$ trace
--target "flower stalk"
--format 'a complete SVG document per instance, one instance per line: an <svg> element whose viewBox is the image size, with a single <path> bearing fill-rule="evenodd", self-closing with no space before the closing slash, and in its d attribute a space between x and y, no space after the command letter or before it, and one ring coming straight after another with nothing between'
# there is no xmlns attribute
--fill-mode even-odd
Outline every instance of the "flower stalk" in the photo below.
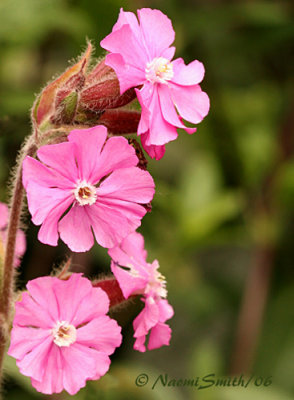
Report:
<svg viewBox="0 0 294 400"><path fill-rule="evenodd" d="M14 281L15 269L13 264L16 244L17 231L18 231L23 203L23 199L24 191L22 183L22 162L27 155L34 155L37 148L32 135L30 137L24 146L19 158L17 165L15 178L13 186L9 219L8 223L7 238L4 254L3 268L1 268L0 307L0 378L2 372L5 346L6 348L7 337L6 326L9 324L11 316L11 311L14 289Z"/></svg>

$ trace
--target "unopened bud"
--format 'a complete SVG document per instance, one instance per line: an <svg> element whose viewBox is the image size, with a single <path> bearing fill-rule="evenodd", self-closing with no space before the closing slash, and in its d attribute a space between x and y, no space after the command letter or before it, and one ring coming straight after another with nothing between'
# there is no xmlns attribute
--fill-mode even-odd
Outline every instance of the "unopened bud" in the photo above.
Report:
<svg viewBox="0 0 294 400"><path fill-rule="evenodd" d="M126 300L123 295L123 294L117 281L114 277L110 277L108 278L100 279L92 282L93 287L99 287L106 292L107 295L110 301L110 308L118 305L125 302Z"/></svg>
<svg viewBox="0 0 294 400"><path fill-rule="evenodd" d="M121 95L120 93L119 82L117 78L113 75L107 79L101 82L96 83L83 89L81 92L79 107L82 109L89 109L93 111L99 111L107 109L111 109L121 107L129 103L135 99L136 95L135 90L131 88Z"/></svg>
<svg viewBox="0 0 294 400"><path fill-rule="evenodd" d="M79 61L65 71L62 75L52 82L43 90L34 103L32 111L32 117L34 124L41 130L56 118L56 112L63 101L72 93L81 89L84 83L87 68L89 63L92 50L92 45L89 43L86 51ZM68 117L68 109L65 107L66 112Z"/></svg>
<svg viewBox="0 0 294 400"><path fill-rule="evenodd" d="M86 86L97 83L102 80L106 80L107 75L113 75L113 69L105 64L105 59L103 59L103 60L97 63L97 64L87 76L86 79L86 83L85 81Z"/></svg>
<svg viewBox="0 0 294 400"><path fill-rule="evenodd" d="M78 98L78 94L76 91L72 91L74 92L69 93L59 104L55 114L52 118L52 122L55 124L70 124L74 119L76 113Z"/></svg>
<svg viewBox="0 0 294 400"><path fill-rule="evenodd" d="M128 110L121 109L117 110L106 110L101 116L98 123L105 125L110 133L114 135L118 135L132 133L136 133L137 131L141 115L139 111L134 111Z"/></svg>

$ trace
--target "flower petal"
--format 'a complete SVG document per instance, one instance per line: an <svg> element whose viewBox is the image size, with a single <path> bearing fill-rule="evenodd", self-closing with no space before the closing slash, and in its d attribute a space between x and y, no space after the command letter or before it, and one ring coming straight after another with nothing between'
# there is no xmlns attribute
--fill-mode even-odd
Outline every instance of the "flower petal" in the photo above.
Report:
<svg viewBox="0 0 294 400"><path fill-rule="evenodd" d="M160 85L160 87L158 88L160 103L161 108L163 117L168 123L178 128L181 128L187 130L190 134L191 132L191 128L186 128L186 126L182 123L181 119L177 113L175 109L175 106L173 102L172 103L171 93L169 89L166 85ZM197 131L194 127L193 132Z"/></svg>
<svg viewBox="0 0 294 400"><path fill-rule="evenodd" d="M59 393L64 389L63 382L63 361L61 351L62 351L57 345L52 345L50 351L48 352L48 356L46 362L46 370L43 377L41 381L31 378L32 386L37 390L42 393L47 394Z"/></svg>
<svg viewBox="0 0 294 400"><path fill-rule="evenodd" d="M108 355L112 354L115 350L115 348L120 346L122 339L121 333L121 328L115 320L111 319L107 316L103 315L94 319L87 324L83 326L77 330L77 343L81 344L85 346L90 347L107 354Z"/></svg>
<svg viewBox="0 0 294 400"><path fill-rule="evenodd" d="M138 36L141 34L138 21L136 15L132 12L125 12L122 7L120 10L119 16L117 21L113 27L112 32L113 32L120 29L123 25L130 25L131 28L134 33Z"/></svg>
<svg viewBox="0 0 294 400"><path fill-rule="evenodd" d="M132 232L128 237L124 239L120 245L114 248L108 250L108 252L111 258L118 264L122 266L127 266L132 263L132 260L134 260L138 263L144 265L146 264L147 251L145 250L144 243L144 236L137 232Z"/></svg>
<svg viewBox="0 0 294 400"><path fill-rule="evenodd" d="M73 317L69 322L73 323L77 328L81 325L87 323L93 319L104 315L108 312L109 308L109 299L106 293L100 288L92 288L91 293L83 298L79 303L76 309L75 313Z"/></svg>
<svg viewBox="0 0 294 400"><path fill-rule="evenodd" d="M75 273L71 275L69 279L65 281L63 280L59 280L55 281L53 288L56 296L60 311L59 320L64 321L68 321L76 326L84 322L84 318L90 319L94 315L100 315L101 311L105 314L108 310L108 299L104 292L99 293L99 300L96 299L97 292L93 288L89 280L85 278L80 274ZM88 307L87 310L84 309L84 303L88 303ZM93 315L93 309L95 306L95 312ZM82 311L82 319L79 317Z"/></svg>
<svg viewBox="0 0 294 400"><path fill-rule="evenodd" d="M120 54L111 53L107 55L105 60L105 64L111 67L115 72L118 78L120 87L120 94L123 94L127 90L131 88L135 87L139 85L145 81L145 73L144 71L126 63L123 58Z"/></svg>
<svg viewBox="0 0 294 400"><path fill-rule="evenodd" d="M146 336L147 335L143 335L138 337L137 337L134 344L133 348L138 351L143 352L147 351L146 350L145 344Z"/></svg>
<svg viewBox="0 0 294 400"><path fill-rule="evenodd" d="M157 304L159 309L159 313L160 315L159 320L160 322L164 322L169 319L174 315L174 311L172 306L170 305L166 299L162 299L157 302Z"/></svg>
<svg viewBox="0 0 294 400"><path fill-rule="evenodd" d="M176 48L172 46L173 47L170 47L165 50L161 53L161 57L168 59L170 61L174 56L176 49Z"/></svg>
<svg viewBox="0 0 294 400"><path fill-rule="evenodd" d="M40 225L47 217L56 207L62 207L64 212L68 206L65 205L70 197L72 198L71 202L73 202L73 196L69 190L67 190L56 188L50 188L41 186L34 182L29 182L26 188L27 192L28 207L30 212L32 216L32 220L35 225Z"/></svg>
<svg viewBox="0 0 294 400"><path fill-rule="evenodd" d="M62 143L46 145L40 147L37 153L39 160L56 171L66 179L67 179L74 183L79 179L78 171L75 159L75 147L72 143L66 142L62 142Z"/></svg>
<svg viewBox="0 0 294 400"><path fill-rule="evenodd" d="M145 306L141 313L137 316L133 322L134 332L135 330L134 336L135 338L144 335L146 335L151 328L152 328L158 323L159 319L159 310L156 303L152 297L150 297L145 300Z"/></svg>
<svg viewBox="0 0 294 400"><path fill-rule="evenodd" d="M145 288L148 282L144 277L138 276L134 276L128 271L118 266L113 262L111 264L111 269L114 275L117 280L125 298L127 299L131 294L137 293Z"/></svg>
<svg viewBox="0 0 294 400"><path fill-rule="evenodd" d="M154 145L163 145L171 141L176 139L178 135L177 132L176 127L170 124L164 119L159 99L158 89L154 87L151 97L149 91L145 89L145 85L141 90L136 90L136 93L141 106L144 105L148 110L150 114L149 121L148 130L148 134L145 142L147 146ZM144 133L143 128L147 126L139 124L138 134ZM147 117L145 117L145 125L147 122Z"/></svg>
<svg viewBox="0 0 294 400"><path fill-rule="evenodd" d="M80 180L85 180L90 182L95 183L92 176L96 170L96 166L99 158L102 147L104 144L107 137L107 131L106 127L101 125L86 129L72 130L68 136L69 142L75 144L74 149L75 157L78 163L79 177Z"/></svg>
<svg viewBox="0 0 294 400"><path fill-rule="evenodd" d="M45 316L46 314L51 317L52 321L57 322L60 318L60 309L54 290L54 286L60 281L55 277L45 276L43 277L37 278L33 280L28 282L26 286L33 300L43 308L43 315ZM46 296L43 295L46 293ZM50 307L47 305L50 304Z"/></svg>
<svg viewBox="0 0 294 400"><path fill-rule="evenodd" d="M159 348L164 345L169 345L169 344L171 337L171 329L167 324L159 323L154 327L152 328L150 333L148 345L148 350Z"/></svg>
<svg viewBox="0 0 294 400"><path fill-rule="evenodd" d="M199 84L203 80L205 72L203 64L197 60L193 61L186 66L182 58L178 58L172 62L173 69L174 75L171 81L179 85L188 86Z"/></svg>
<svg viewBox="0 0 294 400"><path fill-rule="evenodd" d="M17 360L16 364L19 368L20 371L23 375L31 377L38 381L42 381L43 377L46 372L46 368L48 356L50 352L51 346L53 346L53 343L51 335L44 340L43 340L21 359Z"/></svg>
<svg viewBox="0 0 294 400"><path fill-rule="evenodd" d="M187 86L180 86L176 84L171 84L170 87L171 92L173 101L177 108L180 115L186 120L193 123L197 123L201 122L208 113L210 105L208 97L206 93L202 91L199 85Z"/></svg>
<svg viewBox="0 0 294 400"><path fill-rule="evenodd" d="M151 58L151 60L156 57L160 57L163 52L172 44L175 38L175 33L170 19L165 15L161 11L148 8L144 8L137 11L139 18L141 31Z"/></svg>
<svg viewBox="0 0 294 400"><path fill-rule="evenodd" d="M2 229L6 227L8 222L9 215L8 206L5 204L0 202L0 229Z"/></svg>
<svg viewBox="0 0 294 400"><path fill-rule="evenodd" d="M165 146L163 145L159 146L153 145L147 145L146 142L148 133L146 133L141 135L141 142L144 149L151 158L156 158L154 159L159 160L164 156L165 152Z"/></svg>
<svg viewBox="0 0 294 400"><path fill-rule="evenodd" d="M111 248L115 246L123 240L128 234L137 229L141 222L140 218L135 218L138 213L138 208L144 210L144 208L136 204L133 204L133 218L129 219L120 211L122 207L120 206L103 204L103 202L98 199L96 203L91 206L91 212L88 214L91 220L91 224L97 241L102 247ZM131 208L132 203L129 203ZM141 215L142 218L143 211Z"/></svg>
<svg viewBox="0 0 294 400"><path fill-rule="evenodd" d="M54 188L58 187L64 189L68 189L73 187L73 183L71 179L61 174L56 170L47 167L37 160L29 156L24 159L22 167L23 169L23 184L26 189L29 184L33 182L38 184L40 186L48 188Z"/></svg>
<svg viewBox="0 0 294 400"><path fill-rule="evenodd" d="M114 31L104 38L100 43L101 47L111 52L116 54L120 54L123 58L125 63L142 71L142 77L146 76L145 75L145 68L148 61L146 51L142 42L136 36L130 25L123 25L121 28ZM107 60L105 65L108 65Z"/></svg>
<svg viewBox="0 0 294 400"><path fill-rule="evenodd" d="M16 325L25 327L26 326L38 327L44 329L50 329L53 327L55 320L51 315L44 311L44 307L34 300L33 301L32 297L26 292L22 294L22 300L15 303L14 327Z"/></svg>
<svg viewBox="0 0 294 400"><path fill-rule="evenodd" d="M47 215L43 222L38 234L38 238L42 243L51 245L56 247L58 240L58 222L63 213L67 210L72 203L72 195L69 195L57 203L52 202L53 204L47 213ZM40 203L39 211L42 212L42 207L41 209L42 204Z"/></svg>
<svg viewBox="0 0 294 400"><path fill-rule="evenodd" d="M43 329L30 327L14 326L11 332L11 343L8 352L9 355L17 359L22 359L27 353L31 352L34 348L40 344L50 336L51 337L51 329Z"/></svg>
<svg viewBox="0 0 294 400"><path fill-rule="evenodd" d="M93 246L94 242L93 235L91 229L91 220L88 215L88 210L90 206L82 206L75 204L63 218L59 221L58 228L60 234L60 238L65 242L72 251L77 252L84 252L89 250Z"/></svg>
<svg viewBox="0 0 294 400"><path fill-rule="evenodd" d="M63 384L68 393L72 395L76 394L80 388L84 387L87 379L97 379L108 371L110 363L109 357L104 354L75 342L74 344L69 347L62 347L63 367Z"/></svg>
<svg viewBox="0 0 294 400"><path fill-rule="evenodd" d="M14 262L14 266L18 266L20 264L20 260L18 260L22 257L26 250L26 237L23 231L19 229L17 232L16 244Z"/></svg>
<svg viewBox="0 0 294 400"><path fill-rule="evenodd" d="M113 171L117 169L132 167L136 166L138 163L138 159L136 155L135 150L128 142L126 138L120 137L110 137L106 142L101 153L92 175L92 182L97 182L103 177L107 175Z"/></svg>
<svg viewBox="0 0 294 400"><path fill-rule="evenodd" d="M123 168L115 171L107 178L103 181L97 191L97 196L102 198L123 200L128 201L145 204L152 200L155 190L155 185L153 179L149 173L137 167L131 167L129 168Z"/></svg>

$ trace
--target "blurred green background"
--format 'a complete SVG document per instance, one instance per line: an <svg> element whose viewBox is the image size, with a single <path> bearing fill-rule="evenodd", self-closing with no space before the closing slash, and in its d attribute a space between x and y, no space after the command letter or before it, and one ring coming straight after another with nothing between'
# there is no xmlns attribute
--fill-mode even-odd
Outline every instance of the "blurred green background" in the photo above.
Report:
<svg viewBox="0 0 294 400"><path fill-rule="evenodd" d="M175 310L175 315L170 322L173 332L170 346L142 354L133 350L132 319L138 310L136 303L118 319L124 328L124 344L114 355L109 373L98 382L91 382L74 397L81 399L134 400L138 399L259 400L294 399L294 281L293 276L294 238L294 89L293 73L294 5L292 1L167 0L133 1L105 0L0 0L0 201L8 201L7 182L19 148L25 136L30 133L29 111L35 96L52 76L62 72L84 49L87 37L95 43L97 58L105 53L99 47L100 40L110 32L121 7L132 11L145 6L160 9L172 19L176 34L177 57L183 57L187 63L196 58L205 64L206 74L202 87L211 98L211 111L193 136L181 132L177 141L168 144L166 154L160 162L150 161L149 166L157 187L152 213L145 217L140 231L144 233L150 261L157 258L168 283L169 299ZM56 249L37 242L37 229L26 217L28 249L23 261L18 283L21 289L29 279L48 274L69 252L62 244ZM272 385L265 388L252 384L247 388L218 387L202 390L196 388L151 386L159 374L168 374L169 379L195 378L212 373L221 376L272 376ZM39 394L31 387L28 379L20 375L13 360L7 356L4 397L8 399L68 399L68 394L48 396ZM109 271L109 260L105 250L96 245L89 253L74 256L75 268L90 276ZM149 383L144 387L136 387L135 380L140 373L149 374Z"/></svg>

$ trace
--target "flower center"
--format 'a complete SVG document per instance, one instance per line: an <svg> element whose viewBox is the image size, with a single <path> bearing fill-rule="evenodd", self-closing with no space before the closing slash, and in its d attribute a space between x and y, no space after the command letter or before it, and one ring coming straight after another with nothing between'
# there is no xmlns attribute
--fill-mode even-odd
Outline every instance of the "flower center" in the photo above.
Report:
<svg viewBox="0 0 294 400"><path fill-rule="evenodd" d="M153 59L150 63L147 63L147 66L145 70L145 75L147 80L154 84L155 83L162 83L166 85L167 81L171 80L174 74L173 71L173 67L170 61L167 59L163 57L158 57Z"/></svg>
<svg viewBox="0 0 294 400"><path fill-rule="evenodd" d="M76 341L77 334L76 332L76 328L72 325L65 321L58 321L55 326L52 330L53 340L56 345L60 347L68 347Z"/></svg>
<svg viewBox="0 0 294 400"><path fill-rule="evenodd" d="M85 181L81 181L76 187L74 191L74 194L75 198L79 204L80 205L82 206L87 205L91 205L95 203L97 199L96 188L91 184Z"/></svg>
<svg viewBox="0 0 294 400"><path fill-rule="evenodd" d="M162 298L166 298L167 297L166 280L165 278L157 269L159 266L157 262L157 267L154 271L152 276L151 276L147 286L146 289L146 293L150 292L151 291L155 294ZM153 264L153 266L155 262L154 260Z"/></svg>

